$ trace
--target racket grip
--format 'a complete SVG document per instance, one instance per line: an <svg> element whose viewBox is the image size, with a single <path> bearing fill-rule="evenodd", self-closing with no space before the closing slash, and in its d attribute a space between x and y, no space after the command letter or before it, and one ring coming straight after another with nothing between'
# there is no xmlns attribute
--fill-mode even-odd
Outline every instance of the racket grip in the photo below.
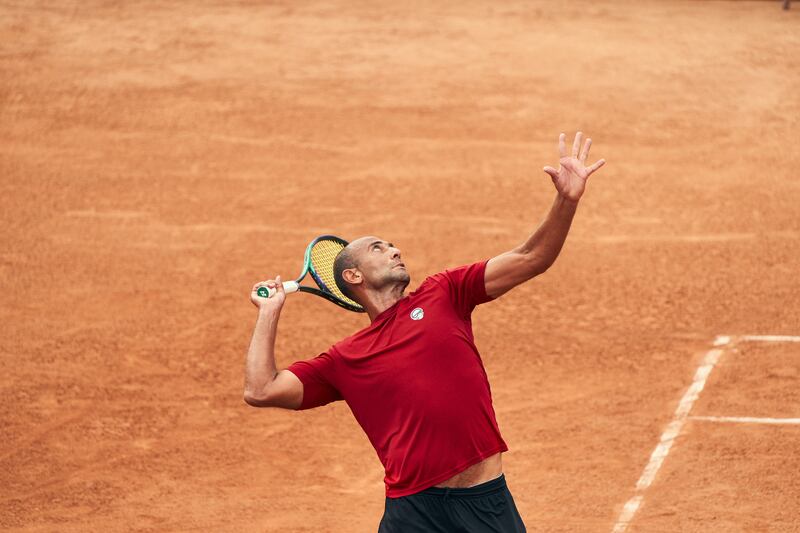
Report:
<svg viewBox="0 0 800 533"><path fill-rule="evenodd" d="M282 283L285 293L291 293L299 291L299 283L295 281L288 281ZM268 298L272 297L277 291L274 289L262 286L257 289L257 295L261 297Z"/></svg>

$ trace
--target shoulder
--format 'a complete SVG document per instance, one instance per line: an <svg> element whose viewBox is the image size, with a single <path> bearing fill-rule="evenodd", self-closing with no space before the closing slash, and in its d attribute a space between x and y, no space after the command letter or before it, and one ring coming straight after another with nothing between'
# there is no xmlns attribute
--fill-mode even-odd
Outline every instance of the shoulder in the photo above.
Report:
<svg viewBox="0 0 800 533"><path fill-rule="evenodd" d="M427 283L431 283L436 284L445 288L449 288L454 284L461 284L468 280L479 279L483 279L489 258L480 261L468 264L450 268L426 278L420 288Z"/></svg>
<svg viewBox="0 0 800 533"><path fill-rule="evenodd" d="M483 285L486 267L489 259L485 259L477 262L446 269L442 271L431 275L425 278L418 288L409 294L409 298L413 299L415 297L431 291L442 291L450 293L465 285L470 286Z"/></svg>
<svg viewBox="0 0 800 533"><path fill-rule="evenodd" d="M413 297L421 293L443 287L447 284L446 275L446 270L426 277L422 282L413 292L409 293L409 297Z"/></svg>

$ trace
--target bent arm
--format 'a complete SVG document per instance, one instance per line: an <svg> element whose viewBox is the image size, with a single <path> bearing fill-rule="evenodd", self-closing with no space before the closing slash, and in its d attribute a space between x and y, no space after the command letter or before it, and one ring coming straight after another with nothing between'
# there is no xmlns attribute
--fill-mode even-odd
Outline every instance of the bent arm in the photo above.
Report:
<svg viewBox="0 0 800 533"><path fill-rule="evenodd" d="M274 348L280 309L261 307L247 354L245 373L244 401L249 405L256 407L279 407L289 409L296 409L300 407L303 397L303 384L292 372L285 370L277 371L275 363Z"/></svg>
<svg viewBox="0 0 800 533"><path fill-rule="evenodd" d="M523 244L488 261L485 272L485 284L487 295L496 298L518 285L546 271L554 262L559 255L568 233L577 207L577 200L569 200L558 193L546 218L538 228Z"/></svg>

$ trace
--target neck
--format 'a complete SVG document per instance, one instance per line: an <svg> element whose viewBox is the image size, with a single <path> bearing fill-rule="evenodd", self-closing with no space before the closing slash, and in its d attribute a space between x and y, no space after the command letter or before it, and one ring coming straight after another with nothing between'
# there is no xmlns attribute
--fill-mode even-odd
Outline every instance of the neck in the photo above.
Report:
<svg viewBox="0 0 800 533"><path fill-rule="evenodd" d="M406 284L401 283L389 286L380 291L370 291L363 296L364 306L372 323L377 316L403 298L403 294Z"/></svg>

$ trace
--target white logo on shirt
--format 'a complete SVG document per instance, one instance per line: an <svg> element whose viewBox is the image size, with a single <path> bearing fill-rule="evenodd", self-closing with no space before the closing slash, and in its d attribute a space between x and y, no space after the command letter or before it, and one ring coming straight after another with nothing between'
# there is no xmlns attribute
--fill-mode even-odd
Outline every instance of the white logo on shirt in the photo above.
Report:
<svg viewBox="0 0 800 533"><path fill-rule="evenodd" d="M424 316L424 312L422 308L418 307L414 309L413 309L411 313L410 314L410 318L413 320L421 320Z"/></svg>

